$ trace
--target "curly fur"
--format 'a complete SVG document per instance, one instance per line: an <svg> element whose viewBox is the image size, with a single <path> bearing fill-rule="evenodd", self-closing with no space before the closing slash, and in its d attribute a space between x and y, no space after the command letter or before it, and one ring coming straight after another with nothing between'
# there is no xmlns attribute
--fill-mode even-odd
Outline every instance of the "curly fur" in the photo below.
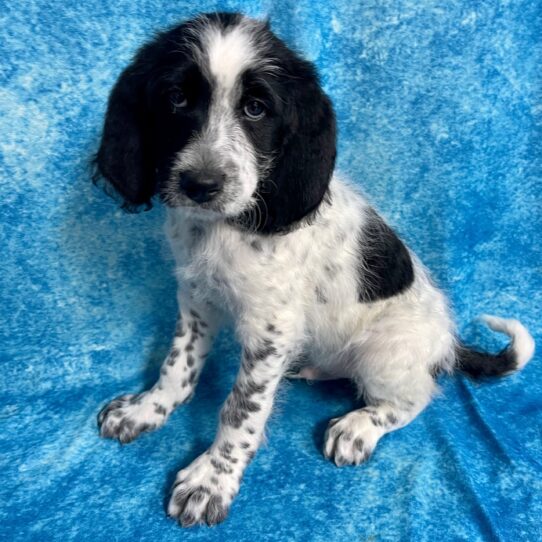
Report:
<svg viewBox="0 0 542 542"><path fill-rule="evenodd" d="M331 103L320 87L314 67L286 47L265 24L234 14L208 14L175 27L146 44L120 76L111 94L96 166L130 211L149 204L157 194L168 208L167 232L175 258L179 289L180 316L173 344L155 387L139 396L123 396L107 405L98 418L102 435L127 442L163 424L174 408L191 398L216 331L223 322L231 321L244 350L236 383L222 410L216 439L211 448L178 474L167 511L185 526L201 523L215 524L225 518L247 465L258 448L280 379L286 374L302 377L348 377L355 382L367 405L329 423L323 452L339 466L366 461L382 436L409 423L424 409L437 389L434 377L440 371L462 370L478 377L503 374L523 367L534 353L534 342L521 323L489 316L490 327L513 337L511 346L496 356L474 351L460 344L445 296L432 282L426 269L361 195L335 173L335 120ZM264 112L263 116L247 114L247 105ZM310 365L298 368L301 355Z"/></svg>

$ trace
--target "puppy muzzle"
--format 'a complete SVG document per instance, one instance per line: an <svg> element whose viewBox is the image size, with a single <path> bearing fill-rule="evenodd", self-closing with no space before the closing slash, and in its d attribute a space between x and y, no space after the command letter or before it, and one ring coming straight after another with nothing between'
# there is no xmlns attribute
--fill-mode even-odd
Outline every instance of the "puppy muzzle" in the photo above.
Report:
<svg viewBox="0 0 542 542"><path fill-rule="evenodd" d="M221 191L224 185L227 176L223 173L204 171L184 171L179 174L179 187L181 192L187 197L194 202L200 204L208 202L214 199Z"/></svg>

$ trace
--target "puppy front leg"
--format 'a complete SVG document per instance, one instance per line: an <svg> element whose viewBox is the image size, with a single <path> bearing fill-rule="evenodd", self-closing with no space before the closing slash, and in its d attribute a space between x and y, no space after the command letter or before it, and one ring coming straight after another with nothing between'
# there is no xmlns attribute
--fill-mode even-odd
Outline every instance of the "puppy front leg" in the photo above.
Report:
<svg viewBox="0 0 542 542"><path fill-rule="evenodd" d="M240 483L245 469L257 450L263 433L265 424L272 408L275 391L287 365L287 351L266 338L255 350L244 349L241 367L234 386L221 411L218 432L213 445L186 468L178 472L168 509L169 515L178 519L184 528L200 523L216 524L225 519L232 501L238 492Z"/></svg>
<svg viewBox="0 0 542 542"><path fill-rule="evenodd" d="M177 323L175 335L171 348L161 367L159 379L151 389L142 393L123 395L113 400L104 407L98 417L101 437L118 439L122 443L131 442L143 432L153 430L163 425L175 407L188 401L193 393L203 366L212 344L212 340L218 326L216 315L208 308L197 307L187 299L181 301L181 308Z"/></svg>

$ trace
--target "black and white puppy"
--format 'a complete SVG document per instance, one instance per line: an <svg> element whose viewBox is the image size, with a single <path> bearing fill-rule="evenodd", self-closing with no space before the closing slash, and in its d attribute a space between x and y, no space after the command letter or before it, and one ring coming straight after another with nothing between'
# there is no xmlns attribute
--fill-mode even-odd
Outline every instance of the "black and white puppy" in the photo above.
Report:
<svg viewBox="0 0 542 542"><path fill-rule="evenodd" d="M335 120L331 103L320 87L314 67L290 50L270 30L267 24L234 13L202 15L163 33L144 46L121 75L111 93L97 164L98 170L130 210L149 205L157 193L168 209L167 231L176 261L180 314L173 343L155 386L140 395L124 395L114 400L99 413L100 435L128 443L142 433L162 426L173 410L191 397L219 326L229 318L244 349L235 385L222 409L216 439L208 450L178 474L167 511L185 526L201 523L215 524L225 519L245 469L259 445L278 384L303 355L311 364L301 368L297 376L312 378L348 377L356 383L367 405L329 423L323 453L339 466L365 462L383 435L406 425L425 408L436 390L435 374L458 369L475 376L501 375L522 368L534 354L534 341L518 321L486 316L487 325L512 337L511 345L497 355L476 352L459 343L445 297L433 284L425 268L355 189L333 174L336 150Z"/></svg>

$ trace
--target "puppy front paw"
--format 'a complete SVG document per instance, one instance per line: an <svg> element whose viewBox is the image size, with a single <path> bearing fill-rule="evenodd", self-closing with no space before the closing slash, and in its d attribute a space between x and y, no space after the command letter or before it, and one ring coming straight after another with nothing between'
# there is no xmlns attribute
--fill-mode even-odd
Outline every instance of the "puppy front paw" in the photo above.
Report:
<svg viewBox="0 0 542 542"><path fill-rule="evenodd" d="M101 437L117 439L123 444L131 442L143 432L151 431L163 425L169 413L167 408L156 401L153 401L149 394L144 393L135 395L123 395L113 400L102 409L98 416L98 424Z"/></svg>
<svg viewBox="0 0 542 542"><path fill-rule="evenodd" d="M226 518L231 504L239 489L239 479L232 465L223 459L213 456L210 452L206 452L195 460L186 468L178 472L168 507L168 515L176 519L184 528L204 523L210 526L218 524Z"/></svg>

